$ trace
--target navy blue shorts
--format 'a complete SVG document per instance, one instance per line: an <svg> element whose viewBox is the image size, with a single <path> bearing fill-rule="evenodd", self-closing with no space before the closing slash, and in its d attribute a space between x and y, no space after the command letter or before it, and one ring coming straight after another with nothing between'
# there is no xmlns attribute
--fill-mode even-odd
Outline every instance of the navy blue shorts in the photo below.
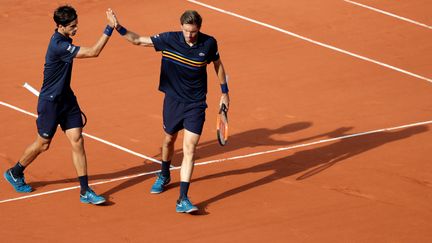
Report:
<svg viewBox="0 0 432 243"><path fill-rule="evenodd" d="M83 121L80 108L75 97L73 97L66 100L60 101L52 101L39 98L37 107L38 117L36 121L38 132L40 136L44 138L49 139L53 137L56 131L58 125L60 125L63 131L73 128L83 127Z"/></svg>
<svg viewBox="0 0 432 243"><path fill-rule="evenodd" d="M165 132L172 135L183 129L183 128L187 130L196 134L201 135L203 127L205 120L205 112L207 105L205 101L192 103L186 103L180 102L175 99L168 96L165 96L163 108L163 123Z"/></svg>

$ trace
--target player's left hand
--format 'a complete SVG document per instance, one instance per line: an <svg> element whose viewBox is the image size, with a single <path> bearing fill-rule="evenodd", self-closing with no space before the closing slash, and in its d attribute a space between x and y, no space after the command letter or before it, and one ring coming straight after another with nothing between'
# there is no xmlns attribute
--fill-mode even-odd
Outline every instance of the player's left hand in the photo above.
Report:
<svg viewBox="0 0 432 243"><path fill-rule="evenodd" d="M106 11L108 22L109 20L109 25L112 27L116 28L118 25L118 21L112 9L108 8L108 10Z"/></svg>
<svg viewBox="0 0 432 243"><path fill-rule="evenodd" d="M227 93L223 93L221 97L219 106L223 105L221 104L226 104L224 105L228 108L226 109L229 110L229 106L230 102L229 94Z"/></svg>

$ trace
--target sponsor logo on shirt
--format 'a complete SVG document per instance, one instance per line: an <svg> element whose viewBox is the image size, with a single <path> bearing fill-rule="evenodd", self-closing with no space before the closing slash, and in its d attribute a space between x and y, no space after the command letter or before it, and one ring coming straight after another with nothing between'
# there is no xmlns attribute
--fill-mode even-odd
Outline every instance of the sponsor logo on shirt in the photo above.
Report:
<svg viewBox="0 0 432 243"><path fill-rule="evenodd" d="M67 51L70 51L68 52L73 53L76 47L69 44L68 49L67 47Z"/></svg>
<svg viewBox="0 0 432 243"><path fill-rule="evenodd" d="M199 56L201 56L201 57L205 56L205 54L201 52L200 51Z"/></svg>

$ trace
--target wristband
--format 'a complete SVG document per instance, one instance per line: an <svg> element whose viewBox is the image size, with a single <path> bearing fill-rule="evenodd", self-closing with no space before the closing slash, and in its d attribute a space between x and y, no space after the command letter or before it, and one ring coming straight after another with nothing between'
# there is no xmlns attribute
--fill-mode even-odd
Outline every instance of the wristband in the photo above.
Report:
<svg viewBox="0 0 432 243"><path fill-rule="evenodd" d="M221 85L220 84L221 88L222 93L226 94L226 93L230 92L229 91L227 83L222 84Z"/></svg>
<svg viewBox="0 0 432 243"><path fill-rule="evenodd" d="M104 31L104 34L108 35L106 36L111 36L113 31L113 27L112 27L108 25L107 25Z"/></svg>
<svg viewBox="0 0 432 243"><path fill-rule="evenodd" d="M123 36L126 35L127 31L127 29L120 25L118 25L116 29L119 34Z"/></svg>

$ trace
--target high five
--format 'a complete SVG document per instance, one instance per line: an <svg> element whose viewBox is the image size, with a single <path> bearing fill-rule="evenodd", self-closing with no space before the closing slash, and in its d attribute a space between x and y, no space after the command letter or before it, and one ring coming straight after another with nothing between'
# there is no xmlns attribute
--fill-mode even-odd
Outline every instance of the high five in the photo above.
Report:
<svg viewBox="0 0 432 243"><path fill-rule="evenodd" d="M113 12L108 13L115 21L115 28L126 40L135 45L141 45L147 47L154 47L156 51L161 52L162 56L159 90L165 94L163 105L163 120L164 136L162 144L162 163L161 172L157 174L157 178L151 189L151 193L161 193L170 181L170 165L173 158L174 146L179 131L184 129L183 142L183 158L180 173L180 195L177 201L176 212L190 213L199 209L192 204L187 195L193 170L195 150L201 135L205 119L207 87L207 77L206 66L212 62L221 86L222 93L220 103L228 107L230 102L226 80L225 70L219 55L216 39L201 32L202 17L195 11L189 10L183 13L180 18L180 25L181 31L173 32L165 32L152 36L141 36L121 26L118 19Z"/></svg>

